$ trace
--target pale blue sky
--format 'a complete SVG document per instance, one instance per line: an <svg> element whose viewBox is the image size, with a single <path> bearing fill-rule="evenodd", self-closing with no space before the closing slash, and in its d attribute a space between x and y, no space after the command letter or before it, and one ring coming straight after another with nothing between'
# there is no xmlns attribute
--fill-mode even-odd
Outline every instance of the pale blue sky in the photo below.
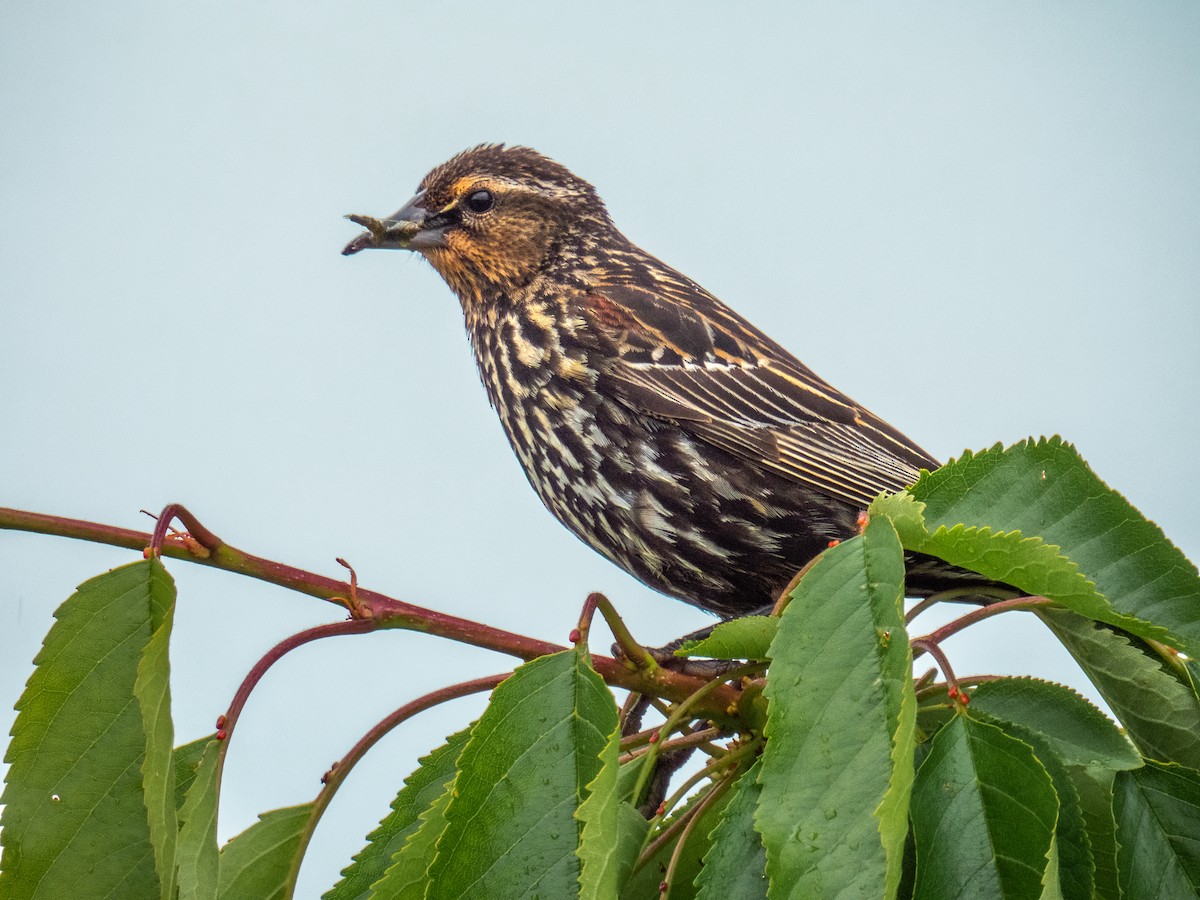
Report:
<svg viewBox="0 0 1200 900"><path fill-rule="evenodd" d="M479 387L454 298L428 267L401 253L338 255L355 230L341 214L391 212L435 163L481 140L532 144L594 182L625 233L724 298L822 374L938 455L1059 432L1193 557L1200 554L1195 465L1200 354L1200 8L1191 3L608 4L589 12L559 3L5 4L0 24L0 504L144 528L138 509L183 501L223 538L249 551L336 576L339 554L356 565L363 583L403 599L563 641L588 590L606 590L646 641L659 642L706 623L704 615L640 587L557 526L527 486ZM231 746L222 834L238 832L261 810L311 799L323 769L384 713L448 679L504 670L507 660L397 632L306 647L268 678ZM178 739L204 734L258 654L293 630L337 617L329 606L219 573L171 564L182 593L173 653ZM78 582L135 554L48 538L0 533L0 710L15 702L52 611ZM386 808L391 788L422 753L472 715L466 703L409 725L380 745L339 796L319 834L300 897L324 889ZM963 668L1075 677L1031 626L950 645Z"/></svg>

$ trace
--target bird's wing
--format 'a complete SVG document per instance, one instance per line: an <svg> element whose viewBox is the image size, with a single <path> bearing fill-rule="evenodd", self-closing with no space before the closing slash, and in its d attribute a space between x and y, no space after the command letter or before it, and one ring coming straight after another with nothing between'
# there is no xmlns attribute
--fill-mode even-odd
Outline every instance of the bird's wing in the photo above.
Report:
<svg viewBox="0 0 1200 900"><path fill-rule="evenodd" d="M598 387L643 413L675 423L702 440L823 493L864 506L882 490L897 490L913 482L921 467L936 468L937 461L895 429L827 384L782 348L699 287L683 279L650 287L629 283L607 284L585 294L577 309L603 347L605 362Z"/></svg>

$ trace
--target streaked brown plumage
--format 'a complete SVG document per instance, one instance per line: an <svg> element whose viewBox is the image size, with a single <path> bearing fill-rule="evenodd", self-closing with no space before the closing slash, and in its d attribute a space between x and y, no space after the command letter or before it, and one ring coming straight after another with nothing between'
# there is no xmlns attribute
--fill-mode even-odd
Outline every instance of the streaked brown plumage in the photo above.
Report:
<svg viewBox="0 0 1200 900"><path fill-rule="evenodd" d="M792 355L694 282L634 245L616 229L594 188L562 166L528 148L483 144L431 170L411 204L347 246L346 254L374 245L420 251L459 297L483 384L530 482L551 512L581 539L651 587L724 616L743 614L770 604L795 571L833 540L855 534L857 515L878 492L905 487L937 461L901 433L820 379ZM910 593L944 587L935 570L925 585L914 575Z"/></svg>

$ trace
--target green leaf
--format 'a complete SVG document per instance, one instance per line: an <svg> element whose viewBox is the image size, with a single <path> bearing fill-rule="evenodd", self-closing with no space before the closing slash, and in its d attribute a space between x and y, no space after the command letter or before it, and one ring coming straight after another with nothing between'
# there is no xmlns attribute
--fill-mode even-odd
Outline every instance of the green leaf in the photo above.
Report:
<svg viewBox="0 0 1200 900"><path fill-rule="evenodd" d="M674 653L678 657L701 657L719 659L740 659L753 660L768 659L769 648L778 628L779 619L767 616L747 616L718 624L709 636L701 640L687 642Z"/></svg>
<svg viewBox="0 0 1200 900"><path fill-rule="evenodd" d="M768 699L767 741L759 777L767 803L760 803L755 820L766 850L773 896L894 895L901 873L915 741L915 702L912 698L911 653L903 622L903 558L898 537L887 518L875 518L862 535L846 541L826 553L799 584L781 618L779 632L770 650L773 662L765 692Z"/></svg>
<svg viewBox="0 0 1200 900"><path fill-rule="evenodd" d="M763 900L767 897L766 854L761 838L754 826L754 816L763 790L758 780L761 769L760 757L749 770L738 778L731 790L731 795L720 821L711 834L711 844L696 882L698 889L697 900Z"/></svg>
<svg viewBox="0 0 1200 900"><path fill-rule="evenodd" d="M142 653L134 685L134 693L141 711L146 740L146 747L141 766L144 795L156 863L161 882L161 896L166 900L175 899L176 840L178 829L173 748L174 737L170 706L168 647L173 623L173 587L163 591L152 591L150 596L166 600L164 609L157 611L152 603L152 636ZM152 571L171 582L157 559L151 561Z"/></svg>
<svg viewBox="0 0 1200 900"><path fill-rule="evenodd" d="M372 885L371 900L423 900L426 896L429 870L435 857L436 847L447 827L446 811L452 798L453 776L446 781L442 791L418 817L417 829L409 834L403 846L394 854L391 865L380 879Z"/></svg>
<svg viewBox="0 0 1200 900"><path fill-rule="evenodd" d="M494 691L489 706L474 728L459 760L459 773L446 814L448 823L430 873L429 899L475 897L484 889L493 896L571 896L577 891L581 865L576 854L581 825L574 815L601 766L600 754L617 723L617 709L608 688L587 662L585 650L577 649L542 657L520 667Z"/></svg>
<svg viewBox="0 0 1200 900"><path fill-rule="evenodd" d="M878 498L871 506L871 515L885 515L893 521L907 550L927 554L969 570L978 572L995 581L1012 585L1031 595L1045 596L1090 618L1102 620L1161 639L1168 636L1166 630L1118 612L1095 587L1073 562L1039 536L959 523L935 525L926 521L926 507L907 492ZM961 514L987 518L987 510L960 509Z"/></svg>
<svg viewBox="0 0 1200 900"><path fill-rule="evenodd" d="M142 709L135 692L144 650L168 618L174 599L174 585L158 561L138 561L87 581L55 612L56 620L35 660L36 667L17 706L18 714L5 760L11 764L3 797L0 894L7 898L107 897L158 897L165 886L155 867L169 859L169 839L163 832L166 816L161 795L173 796L169 732L151 710L150 719L156 733L150 743L152 761L146 758L148 744ZM165 664L166 629L162 630L142 677L142 697L157 704L166 686L154 669ZM153 782L153 797L145 795L143 766Z"/></svg>
<svg viewBox="0 0 1200 900"><path fill-rule="evenodd" d="M978 685L971 697L971 707L1003 722L1017 724L1042 736L1052 751L1067 765L1100 766L1120 770L1141 767L1143 758L1108 717L1078 693L1066 686L1028 677L998 679Z"/></svg>
<svg viewBox="0 0 1200 900"><path fill-rule="evenodd" d="M177 853L179 900L216 900L219 882L220 858L217 841L218 784L217 779L221 743L214 739L209 739L195 769L179 811L179 832Z"/></svg>
<svg viewBox="0 0 1200 900"><path fill-rule="evenodd" d="M622 803L619 791L619 745L621 735L619 725L613 729L601 753L601 769L587 788L588 795L576 812L576 817L583 825L577 852L581 865L579 897L583 900L607 900L616 896L618 888L628 876L636 859L638 846L629 842L622 845L620 833Z"/></svg>
<svg viewBox="0 0 1200 900"><path fill-rule="evenodd" d="M343 878L324 896L324 900L366 900L370 895L371 885L380 879L393 862L393 858L404 846L407 840L420 827L420 815L445 793L445 786L457 773L457 760L469 737L470 729L465 729L452 736L441 746L419 761L418 767L407 779L391 805L391 811L367 837L368 843L354 858L353 863L342 871Z"/></svg>
<svg viewBox="0 0 1200 900"><path fill-rule="evenodd" d="M905 857L909 831L909 810L915 777L916 737L916 717L917 703L912 683L911 666L912 662L910 653L906 658L907 674L896 721L891 757L891 777L888 789L874 813L880 822L880 831L888 852L888 878L885 888L885 897L896 897L904 874Z"/></svg>
<svg viewBox="0 0 1200 900"><path fill-rule="evenodd" d="M929 753L916 775L911 811L917 855L915 896L925 900L968 897L1029 898L1043 897L1047 870L1055 860L1052 846L1059 804L1048 773L1027 744L1005 734L994 726L959 716L935 735Z"/></svg>
<svg viewBox="0 0 1200 900"><path fill-rule="evenodd" d="M211 741L215 739L215 735L210 734L183 745L176 747L173 753L174 759L175 783L175 805L178 810L183 806L186 793L196 776L198 766L206 748Z"/></svg>
<svg viewBox="0 0 1200 900"><path fill-rule="evenodd" d="M1050 774L1059 803L1059 813L1055 829L1055 845L1058 855L1057 881L1063 900L1092 900L1095 894L1095 865L1079 796L1067 767L1047 748L1040 743L1040 735L1030 732L1023 738L1034 747L1038 757ZM1023 737L1019 731L1016 736Z"/></svg>
<svg viewBox="0 0 1200 900"><path fill-rule="evenodd" d="M650 825L649 821L629 802L622 800L618 806L618 842L615 852L618 860L619 896L625 896L624 888L632 879L634 867L642 850Z"/></svg>
<svg viewBox="0 0 1200 900"><path fill-rule="evenodd" d="M1137 747L1148 757L1178 762L1193 768L1200 768L1200 705L1193 691L1170 671L1159 657L1135 639L1063 610L1040 610L1039 614L1080 665L1118 718Z"/></svg>
<svg viewBox="0 0 1200 900"><path fill-rule="evenodd" d="M1194 656L1200 656L1200 573L1155 524L1145 519L1126 499L1103 483L1080 457L1074 447L1058 438L1022 442L1005 450L998 446L977 454L966 453L963 457L921 478L912 489L913 496L926 504L925 517L930 529L962 523L1040 536L1076 563L1117 612L1155 626L1139 629L1122 622L1112 622L1136 634L1176 644Z"/></svg>
<svg viewBox="0 0 1200 900"><path fill-rule="evenodd" d="M1055 835L1058 868L1057 877L1064 900L1090 900L1094 896L1095 868L1080 798L1070 771L1057 752L1058 745L1043 733L1015 722L998 720L977 708L973 694L971 701L971 717L997 725L1007 734L1029 745L1050 776L1059 804Z"/></svg>
<svg viewBox="0 0 1200 900"><path fill-rule="evenodd" d="M228 842L221 850L219 864L219 895L222 900L278 900L290 896L293 862L314 807L311 802L302 805L269 811L260 815L258 821Z"/></svg>
<svg viewBox="0 0 1200 900"><path fill-rule="evenodd" d="M1117 825L1118 857L1122 896L1131 900L1184 897L1200 895L1200 772L1177 765L1165 765L1148 760L1145 768L1132 772L1118 772L1114 786L1114 814Z"/></svg>
<svg viewBox="0 0 1200 900"><path fill-rule="evenodd" d="M1060 885L1060 855L1058 834L1056 831L1051 837L1050 848L1046 855L1047 862L1040 883L1042 890L1039 896L1039 900L1064 900Z"/></svg>
<svg viewBox="0 0 1200 900"><path fill-rule="evenodd" d="M1116 860L1116 849L1115 822L1113 814L1113 787L1115 771L1097 768L1071 767L1069 771L1077 790L1088 836L1095 870L1095 895L1102 900L1121 900Z"/></svg>

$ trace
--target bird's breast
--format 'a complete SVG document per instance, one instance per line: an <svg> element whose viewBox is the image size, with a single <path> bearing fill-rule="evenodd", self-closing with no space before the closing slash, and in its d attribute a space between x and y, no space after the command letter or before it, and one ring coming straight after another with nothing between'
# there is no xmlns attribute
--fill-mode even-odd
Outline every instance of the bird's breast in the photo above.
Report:
<svg viewBox="0 0 1200 900"><path fill-rule="evenodd" d="M468 315L467 326L482 381L491 401L507 427L508 406L514 406L517 413L525 411L526 407L546 402L565 401L564 390L574 386L573 399L583 396L578 387L590 387L586 360L577 347L569 349L563 343L559 321L544 304L524 309L500 309L494 306L479 314Z"/></svg>
<svg viewBox="0 0 1200 900"><path fill-rule="evenodd" d="M496 314L470 333L481 377L512 447L537 495L557 518L587 544L655 588L691 600L702 595L712 600L730 592L730 585L712 575L732 554L741 555L746 547L774 553L781 540L762 526L768 507L756 500L743 510L746 485L729 481L746 479L746 472L722 471L724 453L715 456L684 431L638 413L597 389L598 362L568 323L549 317L544 309L534 308L531 312ZM717 529L730 540L723 542L711 538Z"/></svg>

